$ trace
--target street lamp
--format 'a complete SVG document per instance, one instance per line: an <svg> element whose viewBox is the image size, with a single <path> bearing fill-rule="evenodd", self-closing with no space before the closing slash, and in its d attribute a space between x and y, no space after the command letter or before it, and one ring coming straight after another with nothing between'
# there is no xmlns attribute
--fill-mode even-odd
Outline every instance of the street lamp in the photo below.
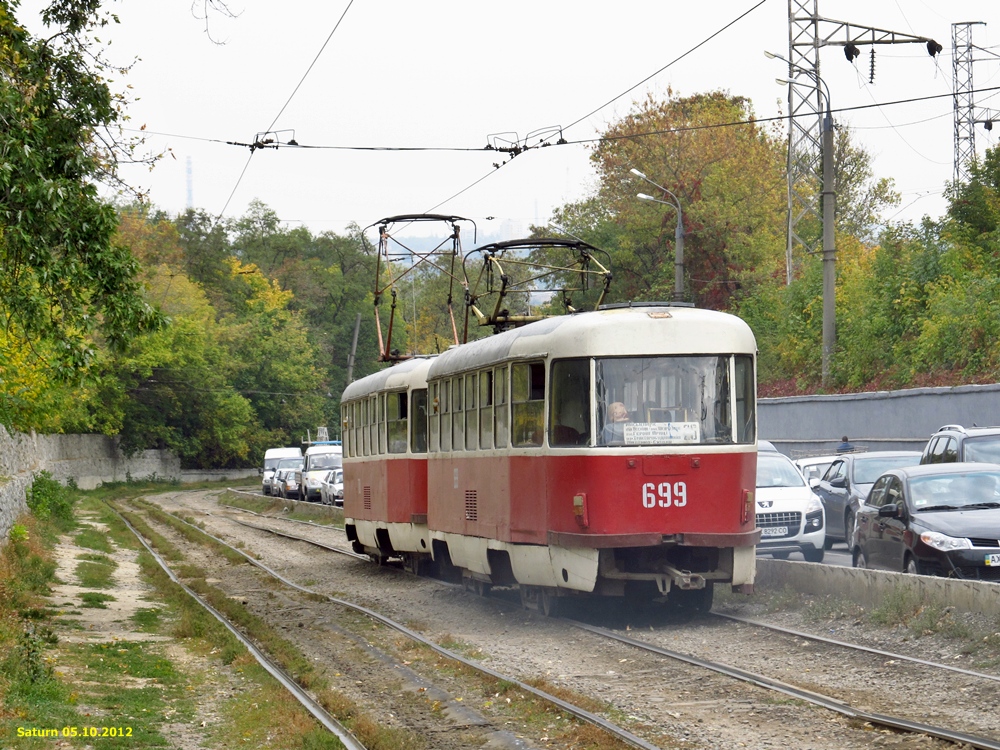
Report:
<svg viewBox="0 0 1000 750"><path fill-rule="evenodd" d="M675 232L675 276L674 297L677 302L683 301L684 293L684 239L683 216L681 204L677 196L662 186L654 182L637 169L632 168L630 172L662 190L664 194L673 198L673 202L661 200L643 193L638 193L637 198L673 207L677 213L677 222Z"/></svg>
<svg viewBox="0 0 1000 750"><path fill-rule="evenodd" d="M823 331L822 354L822 381L824 385L829 385L831 365L836 342L835 281L836 277L835 216L834 135L831 100L829 89L825 82L814 72L796 65L775 53L765 52L767 58L783 60L796 74L803 73L814 80L818 94L825 99L825 113L822 131L822 161L823 285ZM794 78L775 80L791 86L804 84ZM791 222L791 206L789 206L789 222ZM789 234L789 248L792 239Z"/></svg>

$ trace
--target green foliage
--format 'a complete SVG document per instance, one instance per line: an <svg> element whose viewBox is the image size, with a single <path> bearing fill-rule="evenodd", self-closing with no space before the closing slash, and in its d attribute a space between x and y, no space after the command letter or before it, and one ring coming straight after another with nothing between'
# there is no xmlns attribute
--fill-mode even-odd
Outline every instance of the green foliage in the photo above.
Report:
<svg viewBox="0 0 1000 750"><path fill-rule="evenodd" d="M17 3L0 2L0 138L0 307L7 332L17 330L28 348L42 340L54 344L44 352L47 365L57 379L75 381L91 364L98 335L112 348L124 346L137 332L154 329L161 320L145 300L137 278L138 266L129 249L113 241L117 221L114 208L98 198L98 181L114 181L115 164L121 149L98 134L121 120L118 100L107 87L107 66L90 45L90 32L109 20L98 15L98 4L56 0L43 12L43 20L56 29L48 39L33 39L12 15Z"/></svg>
<svg viewBox="0 0 1000 750"><path fill-rule="evenodd" d="M75 498L71 492L57 481L53 479L51 473L42 470L35 478L30 488L26 490L27 506L39 520L51 520L62 528L70 527L74 524L73 509Z"/></svg>
<svg viewBox="0 0 1000 750"><path fill-rule="evenodd" d="M685 232L685 286L689 290L688 299L705 308L728 309L735 294L745 295L784 273L784 240L785 192L783 182L784 157L781 136L756 126L749 101L720 91L660 101L649 98L603 132L604 139L595 148L592 157L601 183L596 196L558 211L554 223L599 246L601 240L611 243L603 247L613 254L613 299L673 299L676 209L635 200L637 190L659 196L659 190L629 172L635 167L679 199Z"/></svg>

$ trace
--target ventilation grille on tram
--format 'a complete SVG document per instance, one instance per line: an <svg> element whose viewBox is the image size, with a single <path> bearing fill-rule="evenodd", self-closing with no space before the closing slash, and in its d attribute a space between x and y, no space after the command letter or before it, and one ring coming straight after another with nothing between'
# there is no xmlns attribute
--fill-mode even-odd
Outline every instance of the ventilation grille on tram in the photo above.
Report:
<svg viewBox="0 0 1000 750"><path fill-rule="evenodd" d="M478 513L477 490L466 490L465 495L465 519L469 521L476 521L478 517Z"/></svg>
<svg viewBox="0 0 1000 750"><path fill-rule="evenodd" d="M372 504L371 487L366 485L363 489L363 505L365 510L372 510Z"/></svg>

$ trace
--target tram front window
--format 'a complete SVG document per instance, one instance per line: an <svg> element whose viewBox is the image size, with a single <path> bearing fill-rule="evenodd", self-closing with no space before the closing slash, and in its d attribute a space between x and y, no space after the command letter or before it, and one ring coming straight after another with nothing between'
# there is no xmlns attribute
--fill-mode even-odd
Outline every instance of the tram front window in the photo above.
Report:
<svg viewBox="0 0 1000 750"><path fill-rule="evenodd" d="M733 443L733 401L730 372L733 358L726 356L663 356L597 359L595 363L595 387L598 423L597 435L600 446ZM740 430L739 441L744 442L744 431Z"/></svg>

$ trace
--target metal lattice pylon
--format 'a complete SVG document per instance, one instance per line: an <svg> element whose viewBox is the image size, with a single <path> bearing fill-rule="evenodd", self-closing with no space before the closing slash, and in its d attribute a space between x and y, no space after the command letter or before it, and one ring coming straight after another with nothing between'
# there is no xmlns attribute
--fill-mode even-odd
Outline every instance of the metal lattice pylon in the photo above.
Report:
<svg viewBox="0 0 1000 750"><path fill-rule="evenodd" d="M821 239L820 187L822 183L821 143L825 108L820 66L819 49L828 46L851 47L857 54L857 45L925 43L930 54L934 55L942 49L933 39L819 17L818 0L788 0L789 32L789 77L798 81L788 86L789 130L787 169L788 224L787 229L786 264L787 284L792 282L794 252L797 247L807 253L817 252Z"/></svg>
<svg viewBox="0 0 1000 750"><path fill-rule="evenodd" d="M991 129L993 120L1000 119L1000 113L994 110L984 109L976 109L974 98L973 69L974 60L973 26L986 24L977 21L952 24L954 100L954 180L956 184L969 182L969 165L976 157L975 123L986 123Z"/></svg>

